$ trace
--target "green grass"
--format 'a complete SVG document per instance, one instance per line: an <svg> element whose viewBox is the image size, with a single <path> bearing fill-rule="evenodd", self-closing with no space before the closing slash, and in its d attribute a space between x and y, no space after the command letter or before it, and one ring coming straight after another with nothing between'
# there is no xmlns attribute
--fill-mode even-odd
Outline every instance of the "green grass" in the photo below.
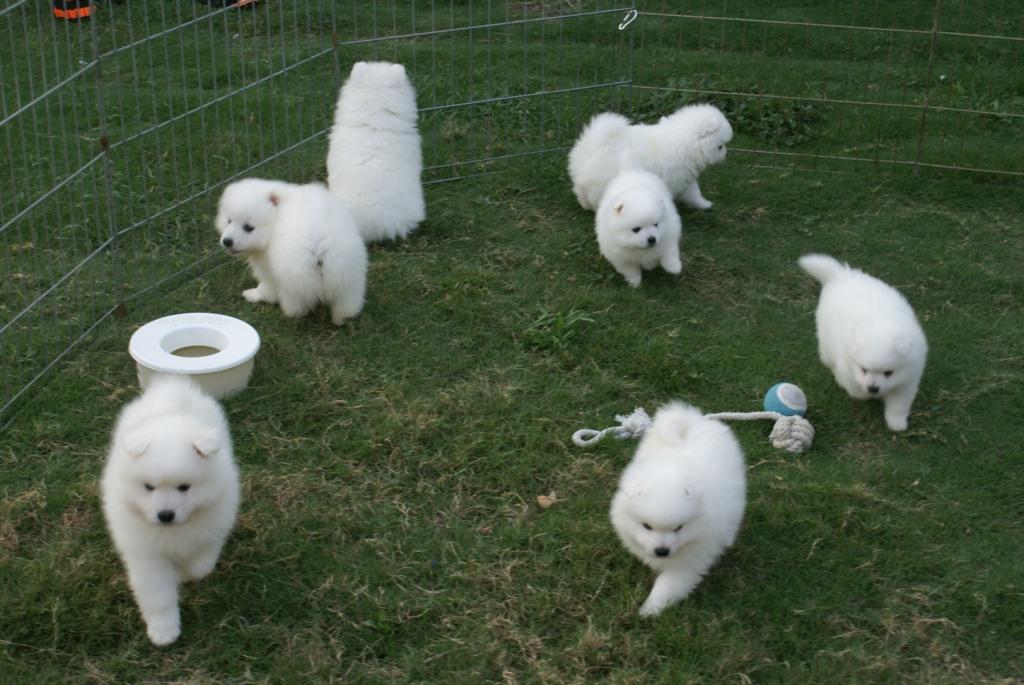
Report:
<svg viewBox="0 0 1024 685"><path fill-rule="evenodd" d="M428 186L428 220L408 241L372 247L368 300L361 317L336 329L324 310L296 322L239 297L252 282L243 264L216 257L215 269L138 299L106 322L18 408L0 443L0 682L692 683L1010 683L1024 678L1020 657L1024 546L1021 447L1024 224L1021 187L989 176L944 174L819 160L790 168L763 154L735 153L701 178L711 212L684 211L684 275L648 273L640 290L629 289L597 252L590 214L575 206L559 153L453 169L494 174ZM113 420L137 389L126 347L131 332L151 318L185 310L217 311L249 320L264 337L251 386L226 404L244 482L240 520L213 575L182 591L183 636L170 648L151 647L102 522L97 485ZM611 494L635 444L611 439L585 450L571 444L573 430L612 425L614 415L680 398L710 412L755 410L765 389L785 378L807 391L817 439L804 456L773 450L767 422L734 425L749 462L749 507L738 541L689 599L652 621L636 617L652 574L619 546L606 517ZM933 351L907 433L889 433L878 405L852 402L818 363L812 323L817 287L794 263L808 250L833 253L899 287L916 307ZM624 101L619 90L431 112L424 116L428 160L465 160L566 144L592 110ZM212 193L127 237L114 265L103 262L58 296L19 354L44 355L48 321L90 321L89 302L129 294L139 279L213 250ZM886 144L881 130L900 142L912 118L859 119L845 106L803 108L734 98L738 147L821 153ZM758 87L743 48L678 51L679 22L647 23L633 78L656 89L710 78L721 91ZM45 238L49 216L64 250L30 237L4 243L4 268L37 282L104 225L54 206L34 215L33 231ZM126 154L122 189L155 209L203 186L202 158L173 158L166 139L138 143L166 149L161 165ZM858 96L863 56L856 47L784 49L785 32L767 34L781 43L761 61L784 60L789 67L755 92L794 93L829 60L842 64ZM437 102L499 94L476 35L473 48L462 37L438 51L459 67L438 65ZM180 124L211 146L210 179L276 150L246 127L230 126L232 138L205 133L194 116ZM316 67L287 84L253 93L244 111L269 117L276 91L302 98L308 131L326 124L330 106L315 115ZM953 141L981 159L1009 159L1007 134L1020 124L964 126ZM299 179L322 176L322 139L266 167L264 172ZM597 60L601 77L616 73L586 24L578 27L580 46L554 43ZM636 115L646 120L673 106L664 91L634 90ZM581 64L549 54L543 84L571 84ZM772 10L788 20L827 21L824 3L790 3ZM964 83L1013 82L995 57L960 77ZM422 95L431 85L428 39L414 46ZM885 24L917 26L929 14L916 6ZM518 33L505 53L491 52L494 70L523 51ZM731 13L764 16L757 3L728 3ZM116 206L118 224L144 212L131 202ZM927 56L918 55L890 67L913 72ZM552 493L557 503L542 509L535 497ZM277 145L292 141L281 118ZM477 76L461 77L474 54ZM990 28L971 14L963 26ZM712 67L692 75L693 59ZM481 13L482 2L455 11Z"/></svg>

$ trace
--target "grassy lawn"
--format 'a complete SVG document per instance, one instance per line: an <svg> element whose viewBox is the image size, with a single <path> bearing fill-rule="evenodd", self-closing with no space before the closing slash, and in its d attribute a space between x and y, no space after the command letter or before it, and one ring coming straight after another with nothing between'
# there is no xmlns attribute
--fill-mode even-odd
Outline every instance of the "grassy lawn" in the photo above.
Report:
<svg viewBox="0 0 1024 685"><path fill-rule="evenodd" d="M0 683L451 683L1014 683L1023 679L1024 522L1022 302L1024 298L1024 194L1018 179L906 167L737 152L701 178L712 211L683 210L684 275L650 272L639 290L630 289L596 251L591 215L574 204L561 152L480 163L473 160L566 146L594 110L631 107L627 88L606 88L466 107L477 100L614 81L628 74L622 36L599 31L612 15L575 21L355 45L341 49L340 72L356 57L406 60L420 90L429 180L484 171L486 175L427 186L428 220L406 242L372 246L367 306L358 319L337 329L323 310L297 322L240 298L252 280L243 264L215 255L201 274L160 287L109 319L22 403L0 440ZM215 311L249 320L264 338L250 389L226 402L244 483L241 516L213 575L182 590L182 638L168 649L151 646L101 519L97 484L113 419L137 389L126 340L145 321L178 311ZM328 126L337 78L331 56L132 142L130 135L181 110L237 87L242 61L234 46L215 58L224 78L173 59L173 79L126 80L125 98L164 96L135 108L111 95L112 141L125 140L112 168L113 224L122 228L189 197L189 202L123 237L116 264L94 262L35 319L2 340L22 366L46 356L48 325L88 325L91 315L216 248L211 219L220 181L293 144L296 148L255 171L298 181L323 177L324 138L301 142ZM636 617L653 576L619 546L606 516L612 492L635 444L610 439L586 450L571 444L573 430L612 425L614 415L680 398L709 412L757 410L764 390L783 378L805 389L817 438L810 452L795 456L770 447L768 422L734 424L749 465L748 511L738 541L690 598L651 621ZM920 35L868 37L849 43L831 29L713 27L679 19L640 17L632 58L633 114L646 121L708 91L914 102L928 63ZM907 433L889 433L879 406L849 400L818 361L812 321L818 287L794 262L805 251L829 252L897 286L916 307L932 351ZM993 112L992 116L939 114L924 150L926 161L1020 171L1021 121L998 113L1024 113L1020 47L951 38L940 63L957 65L942 105ZM912 160L919 119L893 108L720 96L709 98L731 114L740 150ZM339 26L350 36L409 32L544 12L613 8L613 3L438 3L417 3L415 18L383 1L325 17L299 1L287 19L290 56L315 55ZM22 274L0 303L4 317L104 237L107 204L86 192L78 208L45 203L24 227L1 235L3 275ZM836 17L829 2L760 2L703 3L702 11L777 20L927 28L932 2ZM1013 33L1014 22L945 2L954 31ZM14 155L11 176L51 184L61 171ZM190 57L221 50L202 26L173 45ZM229 28L282 47L256 10ZM18 184L0 203L5 220L33 198L31 184ZM44 134L27 126L0 131L15 152ZM117 30L142 29L142 17L121 17ZM205 6L172 1L175 12L206 12ZM535 498L553 493L556 504L542 509ZM668 13L676 4L653 2L649 10Z"/></svg>

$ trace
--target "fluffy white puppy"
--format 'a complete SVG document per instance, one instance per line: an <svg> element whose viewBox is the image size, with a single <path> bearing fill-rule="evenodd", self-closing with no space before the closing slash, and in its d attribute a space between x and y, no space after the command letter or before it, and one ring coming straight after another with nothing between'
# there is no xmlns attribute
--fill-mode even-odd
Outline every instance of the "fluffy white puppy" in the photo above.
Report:
<svg viewBox="0 0 1024 685"><path fill-rule="evenodd" d="M245 256L258 282L257 287L245 290L242 294L249 302L278 303L285 316L296 317L306 314L319 303L328 304L335 325L357 315L363 307L368 263L366 247L344 205L321 184L300 185L261 179L246 179L227 185L220 200L216 221L221 243L230 255Z"/></svg>
<svg viewBox="0 0 1024 685"><path fill-rule="evenodd" d="M836 381L854 399L883 399L885 406L885 421L892 431L901 431L907 428L909 414L925 367L928 347L925 336L909 303L896 289L878 279L826 255L809 254L799 258L799 265L823 285L816 313L816 326L821 362L832 371Z"/></svg>
<svg viewBox="0 0 1024 685"><path fill-rule="evenodd" d="M674 197L697 209L709 209L713 204L702 196L698 183L698 175L708 166L722 162L727 157L726 145L733 137L732 128L720 110L706 103L683 107L652 125L631 125L627 118L614 112L594 115L569 153L569 171L575 195L584 209L592 210L598 206L607 186L618 173L624 150L628 151L639 167L654 173L663 180Z"/></svg>
<svg viewBox="0 0 1024 685"><path fill-rule="evenodd" d="M595 229L600 252L626 280L633 287L640 286L643 270L650 270L659 265L669 273L678 274L682 271L679 248L682 230L682 223L668 190L659 177L644 170L626 170L615 177L608 186L595 214Z"/></svg>
<svg viewBox="0 0 1024 685"><path fill-rule="evenodd" d="M384 62L357 62L354 66L338 97L327 157L328 186L349 208L363 237L366 242L406 237L426 216L421 178L422 166L421 138L417 129L417 111L415 91L402 65Z"/></svg>
<svg viewBox="0 0 1024 685"><path fill-rule="evenodd" d="M610 510L611 521L624 547L658 573L652 590L640 609L640 615L652 616L688 595L725 550L734 543L745 510L746 492L744 457L739 445L729 428L722 423L705 417L696 408L680 403L670 403L658 411L640 443L633 459L623 473Z"/></svg>
<svg viewBox="0 0 1024 685"><path fill-rule="evenodd" d="M124 407L116 423L101 486L106 523L118 553L127 570L129 583L147 627L148 636L155 645L166 645L176 640L180 633L178 583L202 578L211 572L235 520L240 496L239 480L228 425L221 407L186 378L174 376L158 376L141 396Z"/></svg>

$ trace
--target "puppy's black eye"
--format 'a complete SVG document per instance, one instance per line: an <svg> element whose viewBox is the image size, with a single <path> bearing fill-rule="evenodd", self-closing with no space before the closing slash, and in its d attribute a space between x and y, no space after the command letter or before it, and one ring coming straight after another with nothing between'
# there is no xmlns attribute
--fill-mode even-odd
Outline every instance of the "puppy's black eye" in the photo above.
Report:
<svg viewBox="0 0 1024 685"><path fill-rule="evenodd" d="M155 490L154 486L148 483L145 483L144 486L147 491L153 491Z"/></svg>
<svg viewBox="0 0 1024 685"><path fill-rule="evenodd" d="M885 371L884 372L884 376L887 377L891 377L893 373L893 370L887 370Z"/></svg>
<svg viewBox="0 0 1024 685"><path fill-rule="evenodd" d="M683 524L681 524L672 530L674 531L672 532L678 532L683 528Z"/></svg>
<svg viewBox="0 0 1024 685"><path fill-rule="evenodd" d="M190 489L190 484L182 484L177 487L177 489L181 492L186 492Z"/></svg>
<svg viewBox="0 0 1024 685"><path fill-rule="evenodd" d="M654 228L658 228L659 226L659 224L657 223L655 223L653 224Z"/></svg>
<svg viewBox="0 0 1024 685"><path fill-rule="evenodd" d="M650 531L652 528L649 524L645 523L642 523L643 528Z"/></svg>
<svg viewBox="0 0 1024 685"><path fill-rule="evenodd" d="M724 149L724 145L719 145L718 148L720 150Z"/></svg>
<svg viewBox="0 0 1024 685"><path fill-rule="evenodd" d="M868 372L868 370L866 368L862 367L860 367L860 369L863 374L867 374Z"/></svg>
<svg viewBox="0 0 1024 685"><path fill-rule="evenodd" d="M638 226L638 227L631 228L633 233L638 233L641 231L641 227Z"/></svg>
<svg viewBox="0 0 1024 685"><path fill-rule="evenodd" d="M243 230L247 233L251 233L254 229L254 227L250 224L247 223L243 225Z"/></svg>

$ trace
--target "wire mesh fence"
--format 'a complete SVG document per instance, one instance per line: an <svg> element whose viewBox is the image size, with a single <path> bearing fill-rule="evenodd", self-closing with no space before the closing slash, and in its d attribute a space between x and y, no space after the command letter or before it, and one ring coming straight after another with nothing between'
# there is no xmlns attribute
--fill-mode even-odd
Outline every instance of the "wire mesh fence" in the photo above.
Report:
<svg viewBox="0 0 1024 685"><path fill-rule="evenodd" d="M740 138L732 148L747 162L853 171L863 166L982 173L1014 179L1024 175L1024 6L1013 1L974 3L957 0L919 0L891 4L874 1L792 3L652 0L642 3L638 56L653 46L675 45L683 71L635 70L636 108L651 115L687 100L712 100L726 112Z"/></svg>
<svg viewBox="0 0 1024 685"><path fill-rule="evenodd" d="M498 171L540 154L563 154L592 113L612 108L648 121L691 101L711 101L725 111L737 133L730 163L845 171L873 170L970 173L1017 181L1024 171L1024 6L1011 0L980 3L940 0L774 3L761 0L648 0L636 3L619 0L381 0L345 2L259 0L240 10L220 0L98 1L91 21L58 21L48 0L13 0L0 9L0 183L0 371L0 414L126 303L165 287L171 281L223 263L210 225L216 197L227 181L254 174L301 183L325 178L326 137L338 88L355 60L403 62L418 92L427 184Z"/></svg>
<svg viewBox="0 0 1024 685"><path fill-rule="evenodd" d="M7 192L0 194L0 273L4 274L0 313L0 414L10 409L19 397L125 303L167 285L169 280L223 263L211 227L215 198L227 181L254 174L302 183L325 178L326 139L338 89L355 60L386 60L404 63L418 92L427 184L495 171L519 158L566 148L582 120L595 106L619 101L629 80L629 40L616 26L631 4L613 0L530 2L376 0L372 2L259 1L242 8L189 0L97 2L89 22L57 21L48 2L19 0L0 9L0 135Z"/></svg>

